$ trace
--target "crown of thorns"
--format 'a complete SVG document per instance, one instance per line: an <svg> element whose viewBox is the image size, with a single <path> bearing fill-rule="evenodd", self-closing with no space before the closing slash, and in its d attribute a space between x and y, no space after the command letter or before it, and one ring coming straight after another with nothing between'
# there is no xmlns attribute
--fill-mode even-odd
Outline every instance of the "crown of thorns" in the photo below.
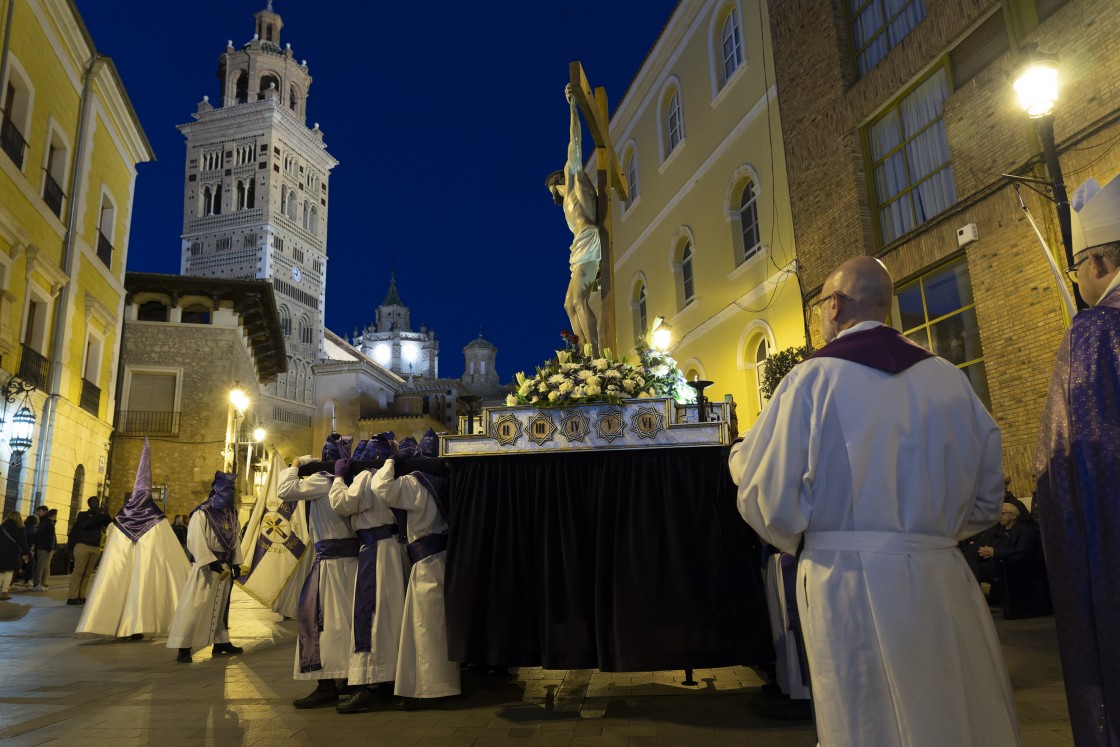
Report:
<svg viewBox="0 0 1120 747"><path fill-rule="evenodd" d="M565 172L563 169L557 170L548 175L546 179L546 187L550 189L565 182Z"/></svg>

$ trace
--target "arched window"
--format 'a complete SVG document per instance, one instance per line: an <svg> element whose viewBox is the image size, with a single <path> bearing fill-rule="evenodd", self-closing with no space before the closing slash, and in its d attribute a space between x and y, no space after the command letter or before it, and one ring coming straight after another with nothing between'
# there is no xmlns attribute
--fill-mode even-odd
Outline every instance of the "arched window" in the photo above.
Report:
<svg viewBox="0 0 1120 747"><path fill-rule="evenodd" d="M294 85L290 87L289 100L289 106L292 111L297 111L298 102L298 98L296 89Z"/></svg>
<svg viewBox="0 0 1120 747"><path fill-rule="evenodd" d="M292 329L291 318L286 306L278 306L278 312L282 334L286 338L291 336Z"/></svg>
<svg viewBox="0 0 1120 747"><path fill-rule="evenodd" d="M242 180L236 180L236 209L241 210L245 209L247 204L247 192L245 184Z"/></svg>
<svg viewBox="0 0 1120 747"><path fill-rule="evenodd" d="M755 379L758 402L758 410L760 413L765 401L763 394L763 389L765 373L765 365L769 355L769 344L766 338L762 337L759 341L755 349L754 362Z"/></svg>
<svg viewBox="0 0 1120 747"><path fill-rule="evenodd" d="M301 318L299 324L299 331L300 343L309 344L312 342L312 334L310 324L306 318Z"/></svg>
<svg viewBox="0 0 1120 747"><path fill-rule="evenodd" d="M247 193L246 206L251 209L255 207L255 179L251 178L248 182L247 189Z"/></svg>
<svg viewBox="0 0 1120 747"><path fill-rule="evenodd" d="M750 181L743 188L738 211L742 243L742 256L738 259L740 264L758 252L761 247L757 205L757 196L755 190L754 182Z"/></svg>
<svg viewBox="0 0 1120 747"><path fill-rule="evenodd" d="M667 156L673 152L683 139L683 124L680 101L680 96L678 91L673 91L669 97L667 107L667 149L665 155Z"/></svg>
<svg viewBox="0 0 1120 747"><path fill-rule="evenodd" d="M237 77L235 85L235 99L237 104L244 104L248 102L248 76L246 72L242 70Z"/></svg>
<svg viewBox="0 0 1120 747"><path fill-rule="evenodd" d="M151 300L139 305L137 319L140 321L169 322L168 307L163 301L155 300Z"/></svg>
<svg viewBox="0 0 1120 747"><path fill-rule="evenodd" d="M681 260L681 277L683 289L683 297L684 305L687 306L694 299L694 288L692 254L692 246L691 242L686 242L682 251Z"/></svg>
<svg viewBox="0 0 1120 747"><path fill-rule="evenodd" d="M289 191L288 200L288 210L287 214L290 219L294 221L297 217L297 205L298 199L294 189Z"/></svg>
<svg viewBox="0 0 1120 747"><path fill-rule="evenodd" d="M210 324L211 316L211 309L205 305L200 303L195 303L183 308L181 314L181 322L187 324Z"/></svg>
<svg viewBox="0 0 1120 747"><path fill-rule="evenodd" d="M22 490L23 473L22 454L13 453L10 457L5 491L4 512L5 516L12 511L17 510L19 506Z"/></svg>
<svg viewBox="0 0 1120 747"><path fill-rule="evenodd" d="M721 88L732 76L742 63L743 59L738 13L737 9L732 8L723 22L721 32L722 74Z"/></svg>
<svg viewBox="0 0 1120 747"><path fill-rule="evenodd" d="M313 207L310 212L309 231L313 234L317 233L318 227L318 219L317 208Z"/></svg>
<svg viewBox="0 0 1120 747"><path fill-rule="evenodd" d="M305 231L309 228L309 220L310 218L309 205L308 201L304 200L302 207L302 225Z"/></svg>
<svg viewBox="0 0 1120 747"><path fill-rule="evenodd" d="M200 196L200 214L206 216L212 214L212 204L213 194L211 188L208 186L204 186L201 191Z"/></svg>
<svg viewBox="0 0 1120 747"><path fill-rule="evenodd" d="M648 322L646 288L644 280L639 279L632 302L634 331L634 337L635 341L640 341L648 330Z"/></svg>
<svg viewBox="0 0 1120 747"><path fill-rule="evenodd" d="M282 214L287 214L287 208L288 198L287 191L281 187L281 205L280 210Z"/></svg>
<svg viewBox="0 0 1120 747"><path fill-rule="evenodd" d="M266 25L265 40L269 42L273 42L273 26L271 23Z"/></svg>
<svg viewBox="0 0 1120 747"><path fill-rule="evenodd" d="M629 201L623 206L627 209L636 202L640 195L638 164L636 151L636 147L632 145L627 149L625 157L624 166L629 188Z"/></svg>
<svg viewBox="0 0 1120 747"><path fill-rule="evenodd" d="M263 94L270 89L274 89L279 93L282 91L279 79L273 75L269 74L261 77L259 90L260 92L259 100L264 98Z"/></svg>

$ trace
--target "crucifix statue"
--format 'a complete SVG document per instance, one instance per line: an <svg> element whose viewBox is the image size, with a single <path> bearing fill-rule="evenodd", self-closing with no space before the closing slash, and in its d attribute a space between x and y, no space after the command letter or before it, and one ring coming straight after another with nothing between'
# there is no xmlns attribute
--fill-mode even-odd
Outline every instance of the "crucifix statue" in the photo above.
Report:
<svg viewBox="0 0 1120 747"><path fill-rule="evenodd" d="M610 217L610 195L612 187L624 201L628 198L628 185L620 168L610 140L606 91L600 87L592 93L580 61L570 63L570 81L564 91L570 110L570 137L566 167L550 175L546 183L555 201L563 207L566 220L574 236L569 259L571 278L565 298L565 308L573 331L583 343L590 343L594 352L614 346L614 322ZM597 184L592 182L584 168L582 149L582 133L579 116L582 111L596 147ZM601 295L601 320L597 320L589 302L597 276Z"/></svg>

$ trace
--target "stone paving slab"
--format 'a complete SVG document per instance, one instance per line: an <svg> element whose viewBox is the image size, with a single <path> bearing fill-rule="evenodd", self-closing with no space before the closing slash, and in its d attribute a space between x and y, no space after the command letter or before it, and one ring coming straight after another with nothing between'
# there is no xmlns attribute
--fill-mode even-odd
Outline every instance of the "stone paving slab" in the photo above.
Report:
<svg viewBox="0 0 1120 747"><path fill-rule="evenodd" d="M48 593L18 592L0 607L0 743L5 747L108 745L112 747L196 745L350 745L424 747L431 745L565 747L742 745L746 747L811 747L817 743L812 724L763 720L752 715L749 705L762 683L749 667L694 670L695 686L683 686L684 672L605 673L594 670L516 669L507 676L463 674L464 696L438 701L419 711L388 710L344 716L330 708L299 712L289 704L314 686L291 678L296 630L294 621L285 621L236 590L231 609L231 637L246 650L241 656L213 658L208 651L196 653L192 665L178 665L163 639L136 641L76 641L72 636L81 608L65 606L66 578L54 578ZM1052 618L996 622L1006 657L1026 747L1072 745Z"/></svg>

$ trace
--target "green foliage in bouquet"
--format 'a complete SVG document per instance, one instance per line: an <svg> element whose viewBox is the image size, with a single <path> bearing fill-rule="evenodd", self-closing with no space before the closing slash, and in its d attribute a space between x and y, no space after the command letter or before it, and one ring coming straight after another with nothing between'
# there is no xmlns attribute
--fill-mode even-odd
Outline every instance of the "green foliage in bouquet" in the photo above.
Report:
<svg viewBox="0 0 1120 747"><path fill-rule="evenodd" d="M556 357L537 369L535 376L529 377L523 372L517 373L515 379L517 389L506 398L507 406L526 405L544 408L594 402L620 403L625 399L658 396L651 388L644 372L627 360L616 358L608 348L600 357L593 357L591 345L587 344L581 349L558 350Z"/></svg>
<svg viewBox="0 0 1120 747"><path fill-rule="evenodd" d="M791 347L775 353L765 360L761 390L764 399L769 399L773 394L783 378L799 363L812 356L814 349L810 346L803 346L799 347Z"/></svg>
<svg viewBox="0 0 1120 747"><path fill-rule="evenodd" d="M654 349L650 344L647 334L638 343L635 349L642 369L646 375L648 388L653 391L655 397L669 397L682 404L696 402L696 391L687 385L685 377L678 367L676 361L666 352Z"/></svg>

